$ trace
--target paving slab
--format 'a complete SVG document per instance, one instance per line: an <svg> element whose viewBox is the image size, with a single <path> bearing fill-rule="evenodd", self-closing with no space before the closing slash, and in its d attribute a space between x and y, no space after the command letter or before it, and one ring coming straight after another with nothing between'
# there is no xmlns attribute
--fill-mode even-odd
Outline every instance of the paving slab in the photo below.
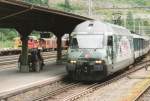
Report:
<svg viewBox="0 0 150 101"><path fill-rule="evenodd" d="M50 63L52 64L47 64L41 72L35 73L37 72L24 73L20 73L17 68L12 68L0 70L0 95L8 92L17 89L30 86L34 84L35 85L36 83L43 82L47 80L51 80L56 79L54 78L59 76L59 75L63 76L61 75L66 75L65 65L57 65L54 63Z"/></svg>

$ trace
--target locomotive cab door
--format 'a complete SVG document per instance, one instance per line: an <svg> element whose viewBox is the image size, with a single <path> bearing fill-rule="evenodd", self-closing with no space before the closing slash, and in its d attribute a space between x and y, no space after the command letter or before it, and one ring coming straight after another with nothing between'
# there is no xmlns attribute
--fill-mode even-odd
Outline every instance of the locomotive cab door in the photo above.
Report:
<svg viewBox="0 0 150 101"><path fill-rule="evenodd" d="M113 53L113 36L108 36L107 43L107 48L108 46L107 50L108 62L109 64L113 64L113 56L114 58Z"/></svg>

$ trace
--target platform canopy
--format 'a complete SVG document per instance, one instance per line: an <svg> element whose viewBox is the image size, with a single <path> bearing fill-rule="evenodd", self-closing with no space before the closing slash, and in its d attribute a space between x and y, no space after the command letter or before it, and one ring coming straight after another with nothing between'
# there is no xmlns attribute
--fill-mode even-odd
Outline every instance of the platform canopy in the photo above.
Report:
<svg viewBox="0 0 150 101"><path fill-rule="evenodd" d="M0 28L14 28L18 30L19 29L24 29L28 30L28 29L32 30L41 31L50 31L54 33L55 35L59 34L70 33L76 25L86 20L92 20L89 18L85 17L69 13L52 9L45 8L43 7L37 6L23 2L15 0L0 0ZM26 34L25 32L24 34Z"/></svg>

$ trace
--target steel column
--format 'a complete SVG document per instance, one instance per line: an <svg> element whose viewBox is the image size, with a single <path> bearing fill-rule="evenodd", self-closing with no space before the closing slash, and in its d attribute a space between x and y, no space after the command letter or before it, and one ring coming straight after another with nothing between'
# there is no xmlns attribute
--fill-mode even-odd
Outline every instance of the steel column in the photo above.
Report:
<svg viewBox="0 0 150 101"><path fill-rule="evenodd" d="M62 44L62 41L61 40L62 36L57 36L57 63L60 64L61 63L62 53L62 46L61 48Z"/></svg>
<svg viewBox="0 0 150 101"><path fill-rule="evenodd" d="M22 47L21 56L20 71L21 72L29 72L28 59L28 37L23 36L21 39L22 43Z"/></svg>
<svg viewBox="0 0 150 101"><path fill-rule="evenodd" d="M19 71L22 72L29 72L28 58L28 35L33 31L29 28L25 28L23 29L22 27L21 29L17 29L17 30L19 33L21 37L22 45L22 49L21 53L20 64Z"/></svg>

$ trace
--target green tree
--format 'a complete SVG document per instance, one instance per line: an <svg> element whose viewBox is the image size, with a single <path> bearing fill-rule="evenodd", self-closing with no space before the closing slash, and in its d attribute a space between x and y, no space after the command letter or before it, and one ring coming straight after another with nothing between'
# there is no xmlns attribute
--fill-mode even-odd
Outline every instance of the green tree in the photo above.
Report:
<svg viewBox="0 0 150 101"><path fill-rule="evenodd" d="M0 33L1 31L0 35L0 39L1 41L14 40L12 39L18 36L18 35L17 31L14 29L0 29Z"/></svg>
<svg viewBox="0 0 150 101"><path fill-rule="evenodd" d="M148 21L147 20L143 22L144 26L149 26L150 25Z"/></svg>
<svg viewBox="0 0 150 101"><path fill-rule="evenodd" d="M36 4L44 5L48 5L48 0L23 0L29 3Z"/></svg>

